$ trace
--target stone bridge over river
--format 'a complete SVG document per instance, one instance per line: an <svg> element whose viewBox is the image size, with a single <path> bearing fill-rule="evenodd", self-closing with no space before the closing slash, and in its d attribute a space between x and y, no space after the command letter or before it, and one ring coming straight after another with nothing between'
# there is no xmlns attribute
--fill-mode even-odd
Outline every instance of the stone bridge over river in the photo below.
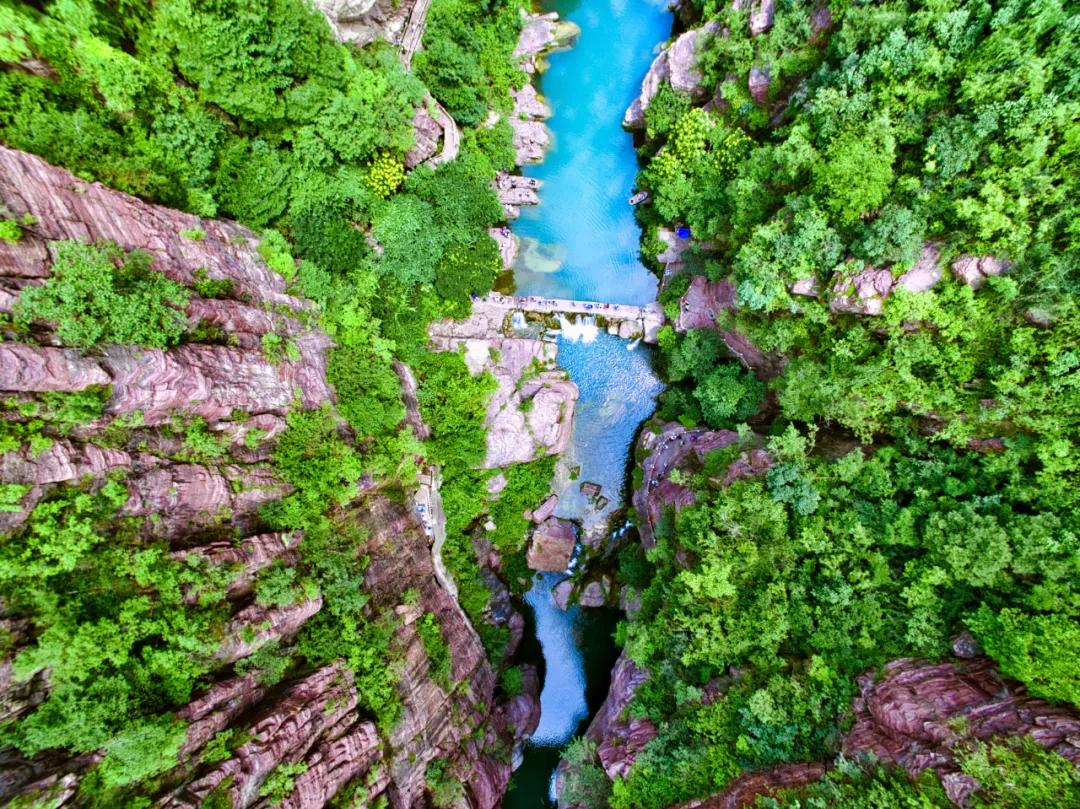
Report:
<svg viewBox="0 0 1080 809"><path fill-rule="evenodd" d="M483 321L493 331L510 336L519 336L538 325L543 327L541 336L554 336L556 330L563 332L573 330L578 333L592 325L626 339L641 339L647 343L655 344L658 331L666 320L661 305L655 302L641 306L527 296L514 296L491 293L474 301L471 321ZM521 313L522 317L515 317L513 313Z"/></svg>

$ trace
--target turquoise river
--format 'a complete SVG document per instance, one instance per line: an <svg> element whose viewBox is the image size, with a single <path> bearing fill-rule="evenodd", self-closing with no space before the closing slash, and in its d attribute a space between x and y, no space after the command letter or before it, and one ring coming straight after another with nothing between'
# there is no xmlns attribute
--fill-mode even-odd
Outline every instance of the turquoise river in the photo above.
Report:
<svg viewBox="0 0 1080 809"><path fill-rule="evenodd" d="M537 86L554 112L549 124L553 141L542 163L526 167L524 174L542 179L541 206L526 208L512 228L523 244L513 277L518 294L640 305L656 299L657 279L639 262L639 230L628 202L638 168L631 137L620 127L623 113L637 93L658 45L670 36L673 21L666 0L557 0L541 4L541 11L555 11L582 29L575 47L551 55ZM557 609L550 591L564 575L538 575L526 598L531 632L524 653L544 662L540 721L503 805L512 809L554 806L553 775L563 749L583 729L606 695L610 670L617 653L612 637L617 614L612 610ZM651 350L606 334L577 329L559 339L559 362L581 389L567 462L581 469L578 480L561 483L559 515L586 521L594 519L578 489L580 480L599 483L610 501L605 513L625 504L631 445L640 424L652 414L661 385L652 372Z"/></svg>

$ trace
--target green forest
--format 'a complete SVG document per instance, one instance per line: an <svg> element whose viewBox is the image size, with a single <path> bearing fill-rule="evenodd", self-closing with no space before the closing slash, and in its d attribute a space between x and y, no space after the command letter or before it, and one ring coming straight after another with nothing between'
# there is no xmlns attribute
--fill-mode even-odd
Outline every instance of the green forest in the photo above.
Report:
<svg viewBox="0 0 1080 809"><path fill-rule="evenodd" d="M466 126L456 161L405 171L404 155L413 145L412 116L431 91L465 125L477 123L478 110L508 108L508 88L525 80L509 59L521 24L519 3L435 0L415 74L403 68L396 47L381 41L360 49L336 42L324 16L302 0L144 0L25 3L2 0L0 12L0 141L107 186L205 217L231 218L261 233L260 254L294 293L315 302L314 323L334 339L327 374L338 398L333 408L293 412L272 453L271 464L293 493L262 508L263 529L304 532L297 565L276 564L259 573L254 602L272 608L318 596L324 605L287 650L268 647L234 664L235 673L256 671L265 687L329 661L344 660L357 678L361 707L388 733L400 715L391 624L370 619L367 594L357 588L367 562L354 551L367 535L349 508L364 473L402 500L421 463L440 463L453 536L446 553L477 626L488 595L462 529L484 508L482 489L491 473L473 471L484 451L482 421L490 380L470 377L459 356L428 353L425 326L431 319L468 312L469 295L488 292L502 263L486 229L504 219L491 179L514 162L509 126ZM59 487L0 546L3 613L31 615L35 638L13 660L17 680L48 669L50 689L44 704L0 728L3 741L29 757L47 751L108 754L79 785L79 802L97 807L146 806L161 773L174 767L185 729L170 713L228 671L213 655L231 614L223 596L234 571L172 556L165 540L146 541L134 519L117 516L127 496L121 479ZM31 323L53 321L60 344L91 350L117 344L158 348L215 338L213 333L188 331L182 311L191 294L229 298L232 289L207 279L190 290L149 269L149 256L107 244L58 243L49 283L26 290L3 323L5 339L32 340ZM3 452L29 445L36 454L101 416L108 389L4 400ZM180 413L163 432L180 445L172 460L222 462L231 450L201 419ZM509 515L500 534L509 554L522 551L525 522L519 514L547 490L544 474L522 477L499 505ZM423 446L403 423L405 412L393 360L407 361L420 379L422 408L433 435ZM99 444L121 448L138 439L138 419L112 422ZM261 347L270 357L295 353L293 344L270 332ZM14 512L29 486L4 484L2 509ZM4 218L2 237L13 244L33 222ZM216 760L243 742L222 732ZM424 644L436 651L442 642L429 620ZM491 628L489 642L497 650L505 638ZM456 89L467 75L472 96Z"/></svg>
<svg viewBox="0 0 1080 809"><path fill-rule="evenodd" d="M777 0L772 26L751 37L749 4L686 0L678 13L694 27L716 23L697 51L706 99L660 85L637 138L642 259L664 279L659 296L669 322L659 333L654 367L666 386L644 435L672 424L737 433L734 442L669 475L693 493L692 504L662 513L652 548L625 541L609 561L613 578L641 602L619 622L615 642L647 675L624 714L657 729L624 773L610 780L592 742L578 738L567 750L566 807L660 809L716 794L741 775L795 763L826 762L827 775L755 798L760 809L953 807L939 779L841 755L861 682L900 657L942 662L964 632L1000 673L1048 704L1080 710L1080 5L1064 0L830 0ZM218 731L191 759L178 711L223 677L253 674L264 692L339 660L356 680L357 711L389 739L403 718L398 617L418 602L409 590L376 616L364 587L367 491L406 505L423 467L439 467L447 536L442 555L492 667L499 699L518 695L523 671L502 655L512 633L490 622L492 587L472 536L487 521L502 577L516 599L533 574L525 565L528 513L548 494L557 461L547 457L499 471L482 469L491 374L470 375L462 355L428 350L428 324L465 316L505 268L490 230L507 219L491 182L515 166L510 93L528 80L513 56L527 6L520 0L431 0L421 49L407 68L391 42L339 43L324 16L305 0L0 0L0 142L105 186L207 219L232 219L258 234L258 254L290 293L313 304L295 317L330 337L326 376L335 400L306 410L295 401L266 461L287 492L259 507L256 529L302 535L294 556L258 571L248 601L264 609L322 604L286 648L272 643L229 662L218 653L232 626L234 571L182 553L122 510L129 496L123 471L49 487L16 530L0 534L0 654L6 686L39 690L31 709L0 714L0 779L20 761L81 763L70 806L145 809L191 773L227 759L248 740L236 727ZM0 322L3 340L102 355L112 346L164 349L229 340L219 328L190 326L184 313L191 299L232 299L230 283L203 277L186 286L153 269L151 255L108 242L51 241L49 276L24 287ZM139 416L107 418L108 386L0 398L0 463L92 436L101 450L139 450L167 463L226 464L262 445L254 429L236 447L191 412L149 429ZM1004 734L960 746L956 766L979 785L969 807L1080 807L1080 770L1058 753ZM439 103L462 129L457 159L407 168L415 112ZM708 328L675 329L692 276L731 284L736 302ZM432 612L415 622L435 681L452 690L452 653ZM431 806L467 806L457 775L438 757L426 771ZM264 778L251 805L280 806L308 765L293 761ZM659 260L668 228L688 228L693 242L672 278ZM255 348L271 365L300 358L296 341L271 330ZM427 439L411 429L396 363L413 371ZM0 210L0 240L16 246L37 223ZM730 481L729 466L757 449L769 453L768 471ZM0 515L17 513L36 486L0 483ZM867 308L859 274L882 270L889 281ZM768 360L744 364L724 339L734 332ZM366 782L343 787L334 807L365 806ZM58 806L52 784L9 805ZM917 290L903 281L930 256L935 278ZM199 805L230 808L224 785ZM212 526L239 543L225 513ZM487 752L482 726L468 740Z"/></svg>
<svg viewBox="0 0 1080 809"><path fill-rule="evenodd" d="M744 371L713 329L663 334L661 365L670 384L657 416L692 426L739 429L740 441L686 474L698 504L668 516L646 558L632 548L624 565L642 589L642 611L620 629L628 654L652 674L631 707L661 729L623 780L592 794L616 807L662 807L715 792L741 771L835 756L860 675L898 657L947 658L951 637L968 629L1003 672L1046 700L1080 706L1080 525L1077 521L1080 408L1080 279L1076 223L1080 11L1062 2L830 2L830 30L814 30L814 3L778 2L773 28L751 38L743 12L713 3L693 4L703 19L717 22L728 35L710 37L700 49L706 86L719 89L708 109L665 85L647 110L640 182L656 202L641 215L649 233L668 222L689 226L699 244L685 259L689 272L735 285L737 310L718 313L717 330L737 330L784 364L779 374ZM972 749L963 771L981 774L977 806L1071 806L1080 801L1077 770L1038 750ZM807 791L761 800L762 806L949 806L935 779L914 784L867 766ZM853 293L851 278L865 267L886 268L894 280L915 266L928 243L940 250L943 277L931 290L914 293L894 285L878 316L850 314L829 304ZM974 288L951 274L948 266L966 254L1007 260L1009 270ZM776 464L760 477L722 486L723 471L744 449L766 447ZM660 296L672 318L689 279L677 275ZM753 66L768 74L767 101L754 101L745 79ZM794 283L811 279L816 296L791 293ZM703 688L726 683L721 699L703 700Z"/></svg>

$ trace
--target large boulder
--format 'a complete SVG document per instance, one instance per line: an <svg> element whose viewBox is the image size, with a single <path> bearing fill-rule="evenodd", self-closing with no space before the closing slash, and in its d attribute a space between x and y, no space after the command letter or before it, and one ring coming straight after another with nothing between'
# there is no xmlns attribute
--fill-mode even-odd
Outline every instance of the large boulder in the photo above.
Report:
<svg viewBox="0 0 1080 809"><path fill-rule="evenodd" d="M1012 267L1011 262L994 256L984 256L978 257L964 254L951 265L954 276L959 280L974 289L978 289L984 284L987 277L998 276L1006 273Z"/></svg>
<svg viewBox="0 0 1080 809"><path fill-rule="evenodd" d="M576 538L573 522L551 516L533 531L527 554L527 563L530 569L543 572L564 572L572 559Z"/></svg>
<svg viewBox="0 0 1080 809"><path fill-rule="evenodd" d="M679 36L655 58L642 82L641 91L624 114L623 125L629 129L642 129L645 125L645 111L665 82L675 90L691 94L698 100L703 100L707 93L702 85L703 77L698 66L698 51L707 38L716 35L720 29L719 23L711 22L700 28L685 32Z"/></svg>

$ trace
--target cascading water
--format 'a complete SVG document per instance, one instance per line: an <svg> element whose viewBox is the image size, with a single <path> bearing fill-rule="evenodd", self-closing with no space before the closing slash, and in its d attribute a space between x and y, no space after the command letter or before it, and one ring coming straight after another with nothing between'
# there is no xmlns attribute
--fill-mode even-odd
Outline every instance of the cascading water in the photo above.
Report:
<svg viewBox="0 0 1080 809"><path fill-rule="evenodd" d="M558 314L559 329L554 331L565 341L591 343L595 341L599 333L599 329L594 316L575 315L571 319L562 314Z"/></svg>
<svg viewBox="0 0 1080 809"><path fill-rule="evenodd" d="M638 92L656 45L669 37L673 19L665 0L556 0L542 3L542 12L553 11L581 26L582 35L573 49L553 55L539 87L552 108L552 146L543 162L523 172L543 180L542 205L524 209L514 229L523 247L514 274L518 294L639 305L654 301L658 282L638 260L639 230L627 201L637 174L637 162L631 139L621 128L622 114ZM559 317L559 363L580 387L572 440L563 467L578 467L577 476L558 478L559 516L581 521L584 531L598 530L625 501L630 448L639 425L652 414L661 385L651 370L651 349L607 334L591 316ZM562 751L604 699L616 650L611 635L617 615L613 610L558 609L551 592L563 575L539 574L526 597L535 653L542 654L545 672L540 723L503 805L514 809L554 806L553 776ZM580 492L582 480L599 484L607 503L599 507ZM621 525L612 535L626 531Z"/></svg>

